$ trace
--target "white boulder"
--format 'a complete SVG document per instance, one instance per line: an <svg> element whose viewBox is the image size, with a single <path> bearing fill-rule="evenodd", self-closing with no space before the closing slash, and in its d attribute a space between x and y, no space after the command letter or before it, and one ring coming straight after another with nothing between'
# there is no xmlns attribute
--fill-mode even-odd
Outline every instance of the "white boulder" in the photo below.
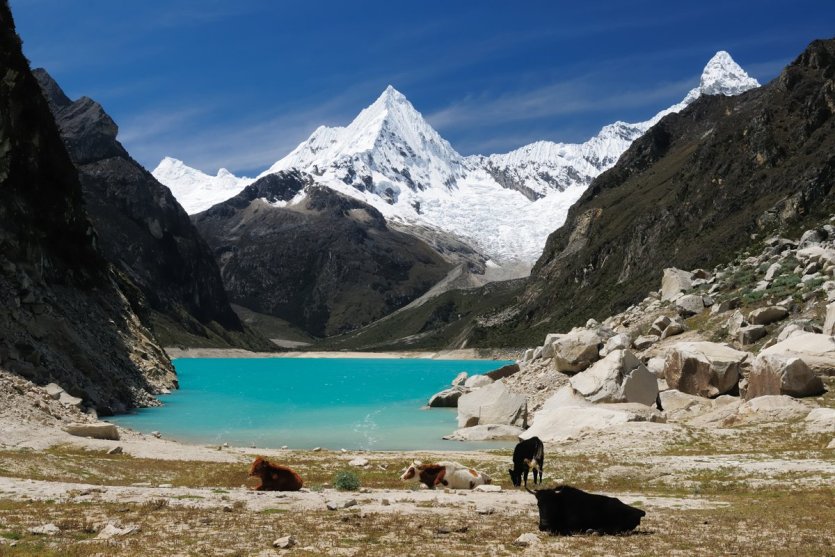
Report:
<svg viewBox="0 0 835 557"><path fill-rule="evenodd" d="M492 379L486 375L479 375L481 374L468 377L464 383L464 387L468 389L477 389L493 383L493 379Z"/></svg>
<svg viewBox="0 0 835 557"><path fill-rule="evenodd" d="M802 332L798 332L784 340L762 351L761 355L780 354L799 357L818 375L835 375L835 337L830 335Z"/></svg>
<svg viewBox="0 0 835 557"><path fill-rule="evenodd" d="M631 351L621 349L612 352L586 370L572 377L570 381L572 387L589 401L594 402L633 402L649 405L654 404L658 393L657 379Z"/></svg>
<svg viewBox="0 0 835 557"><path fill-rule="evenodd" d="M506 387L504 381L500 380L466 394L458 399L458 428L469 427L477 425L494 424L523 425L526 417L527 398L523 395L511 393Z"/></svg>
<svg viewBox="0 0 835 557"><path fill-rule="evenodd" d="M835 334L835 302L831 302L826 307L826 313L825 320L823 328L823 334L830 335Z"/></svg>
<svg viewBox="0 0 835 557"><path fill-rule="evenodd" d="M662 301L669 300L673 300L680 294L692 288L691 272L675 268L668 268L663 271L661 290L661 297Z"/></svg>
<svg viewBox="0 0 835 557"><path fill-rule="evenodd" d="M813 433L835 433L835 409L831 408L815 408L805 417L806 426L807 430Z"/></svg>
<svg viewBox="0 0 835 557"><path fill-rule="evenodd" d="M554 365L557 371L565 373L576 373L587 368L595 361L599 359L599 351L603 341L600 335L595 331L583 329L579 329L560 337L552 343Z"/></svg>
<svg viewBox="0 0 835 557"><path fill-rule="evenodd" d="M446 440L465 441L509 440L518 440L519 436L524 430L520 427L511 425L493 424L487 424L485 425L479 425L457 429L456 431L449 435L442 437Z"/></svg>

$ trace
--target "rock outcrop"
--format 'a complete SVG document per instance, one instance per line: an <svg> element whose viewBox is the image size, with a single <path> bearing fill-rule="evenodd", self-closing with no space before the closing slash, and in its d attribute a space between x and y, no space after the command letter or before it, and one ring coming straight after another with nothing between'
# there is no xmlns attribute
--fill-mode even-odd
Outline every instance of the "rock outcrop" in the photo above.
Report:
<svg viewBox="0 0 835 557"><path fill-rule="evenodd" d="M0 3L0 137L0 281L0 367L41 385L56 382L71 396L82 399L82 406L93 407L103 414L134 406L154 404L153 394L177 384L172 366L152 335L132 309L139 300L119 271L107 263L100 248L101 241L86 214L79 177L62 141L48 105L24 57L7 2Z"/></svg>
<svg viewBox="0 0 835 557"><path fill-rule="evenodd" d="M141 293L141 304L135 304L145 322L166 345L178 344L214 346L231 346L269 351L275 347L268 341L246 330L229 304L217 266L210 250L169 190L133 159L116 139L118 127L100 104L85 96L72 102L44 69L35 69L34 73L58 125L64 143L78 171L85 205L97 234L101 251Z"/></svg>

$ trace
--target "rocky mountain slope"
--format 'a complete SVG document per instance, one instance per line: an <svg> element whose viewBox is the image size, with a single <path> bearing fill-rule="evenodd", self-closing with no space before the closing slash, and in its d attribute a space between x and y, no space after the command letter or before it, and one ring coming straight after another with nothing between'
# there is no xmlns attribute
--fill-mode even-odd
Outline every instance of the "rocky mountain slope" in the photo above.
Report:
<svg viewBox="0 0 835 557"><path fill-rule="evenodd" d="M0 143L0 273L0 367L40 384L56 381L69 393L82 399L81 404L106 412L154 403L153 394L177 384L170 362L132 309L133 295L127 278L107 263L100 250L100 240L86 214L78 175L62 142L48 106L23 54L8 5L5 1L0 4Z"/></svg>
<svg viewBox="0 0 835 557"><path fill-rule="evenodd" d="M171 193L129 155L116 138L118 127L98 102L86 97L71 101L44 69L35 69L34 73L48 102L70 156L78 170L87 212L98 235L100 248L104 256L120 268L141 292L147 307L136 307L146 318L161 341L167 344L230 346L269 350L270 344L245 328L229 304L216 263L209 249Z"/></svg>
<svg viewBox="0 0 835 557"><path fill-rule="evenodd" d="M501 337L512 344L528 334L572 326L591 316L604 316L639 300L660 277L662 268L672 265L685 268L708 267L729 259L735 252L771 232L814 223L832 213L831 189L835 172L835 87L835 40L815 41L769 85L734 97L703 96L680 113L668 115L634 143L613 168L597 178L570 211L565 225L549 237L544 253L535 266L522 299L500 321L482 329L482 340L488 344Z"/></svg>
<svg viewBox="0 0 835 557"><path fill-rule="evenodd" d="M211 247L220 266L223 279L232 301L254 311L282 318L316 336L338 334L366 324L402 307L425 292L444 277L453 265L422 241L388 227L382 215L371 206L328 188L316 185L311 177L298 171L283 171L265 176L245 188L240 194L193 217L195 225Z"/></svg>
<svg viewBox="0 0 835 557"><path fill-rule="evenodd" d="M429 125L403 94L390 87L346 127L320 127L294 150L261 175L294 168L310 173L320 183L371 205L407 233L410 227L430 228L453 235L498 264L514 270L516 276L524 275L541 252L547 235L563 222L568 209L597 174L612 166L631 143L666 113L680 110L704 93L732 95L758 86L725 52L718 52L705 67L699 87L693 89L682 101L643 123L618 122L604 127L598 135L579 145L541 141L501 155L463 157ZM226 187L245 187L247 180L236 180L223 171L214 178L166 157L153 173L162 182L169 185L191 214L208 207Z"/></svg>

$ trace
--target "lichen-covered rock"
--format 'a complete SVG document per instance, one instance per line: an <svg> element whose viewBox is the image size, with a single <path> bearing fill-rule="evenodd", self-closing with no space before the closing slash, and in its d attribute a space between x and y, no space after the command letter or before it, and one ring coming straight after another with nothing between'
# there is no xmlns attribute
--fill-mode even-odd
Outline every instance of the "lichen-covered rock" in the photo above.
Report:
<svg viewBox="0 0 835 557"><path fill-rule="evenodd" d="M788 316L788 312L785 307L777 306L770 306L768 307L758 308L750 312L747 321L756 325L766 325L783 319Z"/></svg>

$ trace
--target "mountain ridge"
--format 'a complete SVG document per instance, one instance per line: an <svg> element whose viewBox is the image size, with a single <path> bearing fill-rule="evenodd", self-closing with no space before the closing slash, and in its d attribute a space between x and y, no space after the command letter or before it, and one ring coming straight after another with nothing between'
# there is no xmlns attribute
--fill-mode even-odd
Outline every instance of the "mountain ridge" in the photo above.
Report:
<svg viewBox="0 0 835 557"><path fill-rule="evenodd" d="M648 121L636 123L616 122L603 127L599 133L580 145L538 141L505 154L462 156L428 124L406 98L391 86L346 127L319 127L311 136L262 174L296 167L313 175L317 181L344 194L363 200L383 213L387 219L405 225L427 226L450 233L501 265L516 262L532 264L540 254L548 234L562 223L568 208L595 177L611 166L632 142L665 114L681 109L703 93L736 94L759 84L721 50L704 67L699 86L690 91L683 101L658 113ZM153 173L176 192L185 189L165 166L156 168ZM190 213L207 208L208 201L199 207L187 207ZM202 189L194 181L188 187Z"/></svg>

